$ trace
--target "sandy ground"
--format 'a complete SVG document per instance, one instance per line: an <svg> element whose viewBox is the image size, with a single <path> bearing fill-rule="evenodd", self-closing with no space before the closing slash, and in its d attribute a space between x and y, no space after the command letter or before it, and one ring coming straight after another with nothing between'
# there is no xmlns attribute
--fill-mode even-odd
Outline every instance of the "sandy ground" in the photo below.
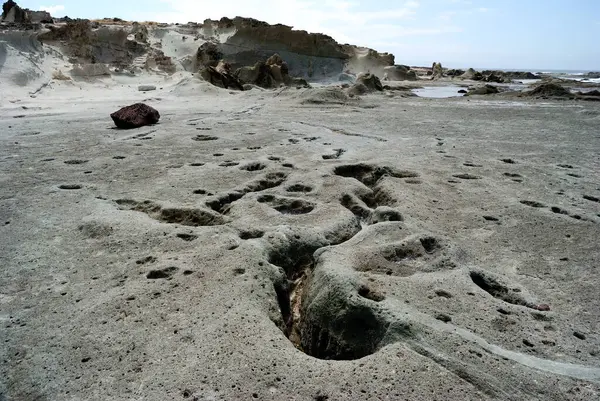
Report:
<svg viewBox="0 0 600 401"><path fill-rule="evenodd" d="M321 89L231 92L193 81L172 81L149 93L138 93L135 85L103 88L102 84L79 87L69 82L44 90L35 98L3 103L0 120L0 264L2 268L0 291L0 400L591 400L600 398L600 302L598 297L600 216L600 105L586 102L514 101L497 98L420 99L380 93L341 105L301 103ZM142 99L161 111L160 124L128 131L114 129L109 113Z"/></svg>

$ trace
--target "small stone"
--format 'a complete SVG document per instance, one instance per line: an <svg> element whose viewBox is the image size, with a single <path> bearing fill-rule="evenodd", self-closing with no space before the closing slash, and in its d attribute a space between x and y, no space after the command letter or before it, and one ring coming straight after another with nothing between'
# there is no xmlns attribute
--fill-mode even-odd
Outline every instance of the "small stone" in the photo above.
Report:
<svg viewBox="0 0 600 401"><path fill-rule="evenodd" d="M452 320L452 319L449 315L441 313L440 313L436 315L436 319L441 321L445 323L451 322Z"/></svg>
<svg viewBox="0 0 600 401"><path fill-rule="evenodd" d="M530 340L524 339L523 342L523 344L529 347L534 347L534 344L529 341Z"/></svg>
<svg viewBox="0 0 600 401"><path fill-rule="evenodd" d="M575 337L581 340L585 340L586 339L586 335L580 332L576 331L573 334Z"/></svg>
<svg viewBox="0 0 600 401"><path fill-rule="evenodd" d="M142 85L138 86L138 91L142 91L144 92L148 91L152 91L156 90L156 86L152 85Z"/></svg>
<svg viewBox="0 0 600 401"><path fill-rule="evenodd" d="M539 311L550 311L550 306L547 304L540 304L535 307L535 309L537 309Z"/></svg>

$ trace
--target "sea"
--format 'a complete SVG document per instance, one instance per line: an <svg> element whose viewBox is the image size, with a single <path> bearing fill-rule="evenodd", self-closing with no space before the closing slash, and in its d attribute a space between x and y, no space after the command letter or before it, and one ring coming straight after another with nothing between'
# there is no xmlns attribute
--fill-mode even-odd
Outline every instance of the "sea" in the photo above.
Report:
<svg viewBox="0 0 600 401"><path fill-rule="evenodd" d="M540 69L536 70L520 69L484 68L473 68L478 71L483 71L487 70L492 71L519 72L530 72L539 75L551 76L557 78L566 79L584 83L595 83L600 84L600 78L588 78L586 75L591 71L575 70L562 70ZM461 86L453 85L448 86L425 86L411 91L421 97L432 98L438 98L459 97L464 95L458 93L458 91L465 88ZM535 84L541 80L536 79L514 80L513 83L501 85L516 91L524 91L530 89L530 85ZM572 88L572 90L586 92L593 89L585 88ZM457 68L466 70L469 68Z"/></svg>

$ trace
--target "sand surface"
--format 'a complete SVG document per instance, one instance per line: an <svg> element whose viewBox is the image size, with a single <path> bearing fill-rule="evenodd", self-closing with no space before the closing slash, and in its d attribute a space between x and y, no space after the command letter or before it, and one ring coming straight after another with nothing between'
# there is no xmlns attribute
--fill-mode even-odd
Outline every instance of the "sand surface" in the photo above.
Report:
<svg viewBox="0 0 600 401"><path fill-rule="evenodd" d="M592 400L600 398L600 302L598 297L600 249L600 105L595 103L468 98L442 99L404 98L392 91L334 105L325 88L232 92L177 75L168 78L102 83L55 82L33 97L4 97L0 116L0 340L0 400ZM161 112L160 124L133 130L116 130L108 115L120 107L143 100ZM158 91L138 93L137 84L157 84Z"/></svg>

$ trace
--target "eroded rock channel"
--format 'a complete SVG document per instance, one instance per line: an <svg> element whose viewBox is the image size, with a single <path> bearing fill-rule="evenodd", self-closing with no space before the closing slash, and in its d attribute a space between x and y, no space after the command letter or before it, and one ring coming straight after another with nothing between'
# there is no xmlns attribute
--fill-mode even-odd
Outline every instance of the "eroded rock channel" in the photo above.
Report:
<svg viewBox="0 0 600 401"><path fill-rule="evenodd" d="M388 325L375 308L362 301L380 302L384 297L364 284L358 288L355 295L349 295L345 288L338 288L334 278L323 271L315 271L320 261L312 255L316 249L309 247L291 248L287 254L276 253L271 256L271 263L281 267L285 272L285 279L275 282L274 286L282 318L280 328L292 343L303 352L315 358L331 360L352 360L362 358L375 352L385 333Z"/></svg>

